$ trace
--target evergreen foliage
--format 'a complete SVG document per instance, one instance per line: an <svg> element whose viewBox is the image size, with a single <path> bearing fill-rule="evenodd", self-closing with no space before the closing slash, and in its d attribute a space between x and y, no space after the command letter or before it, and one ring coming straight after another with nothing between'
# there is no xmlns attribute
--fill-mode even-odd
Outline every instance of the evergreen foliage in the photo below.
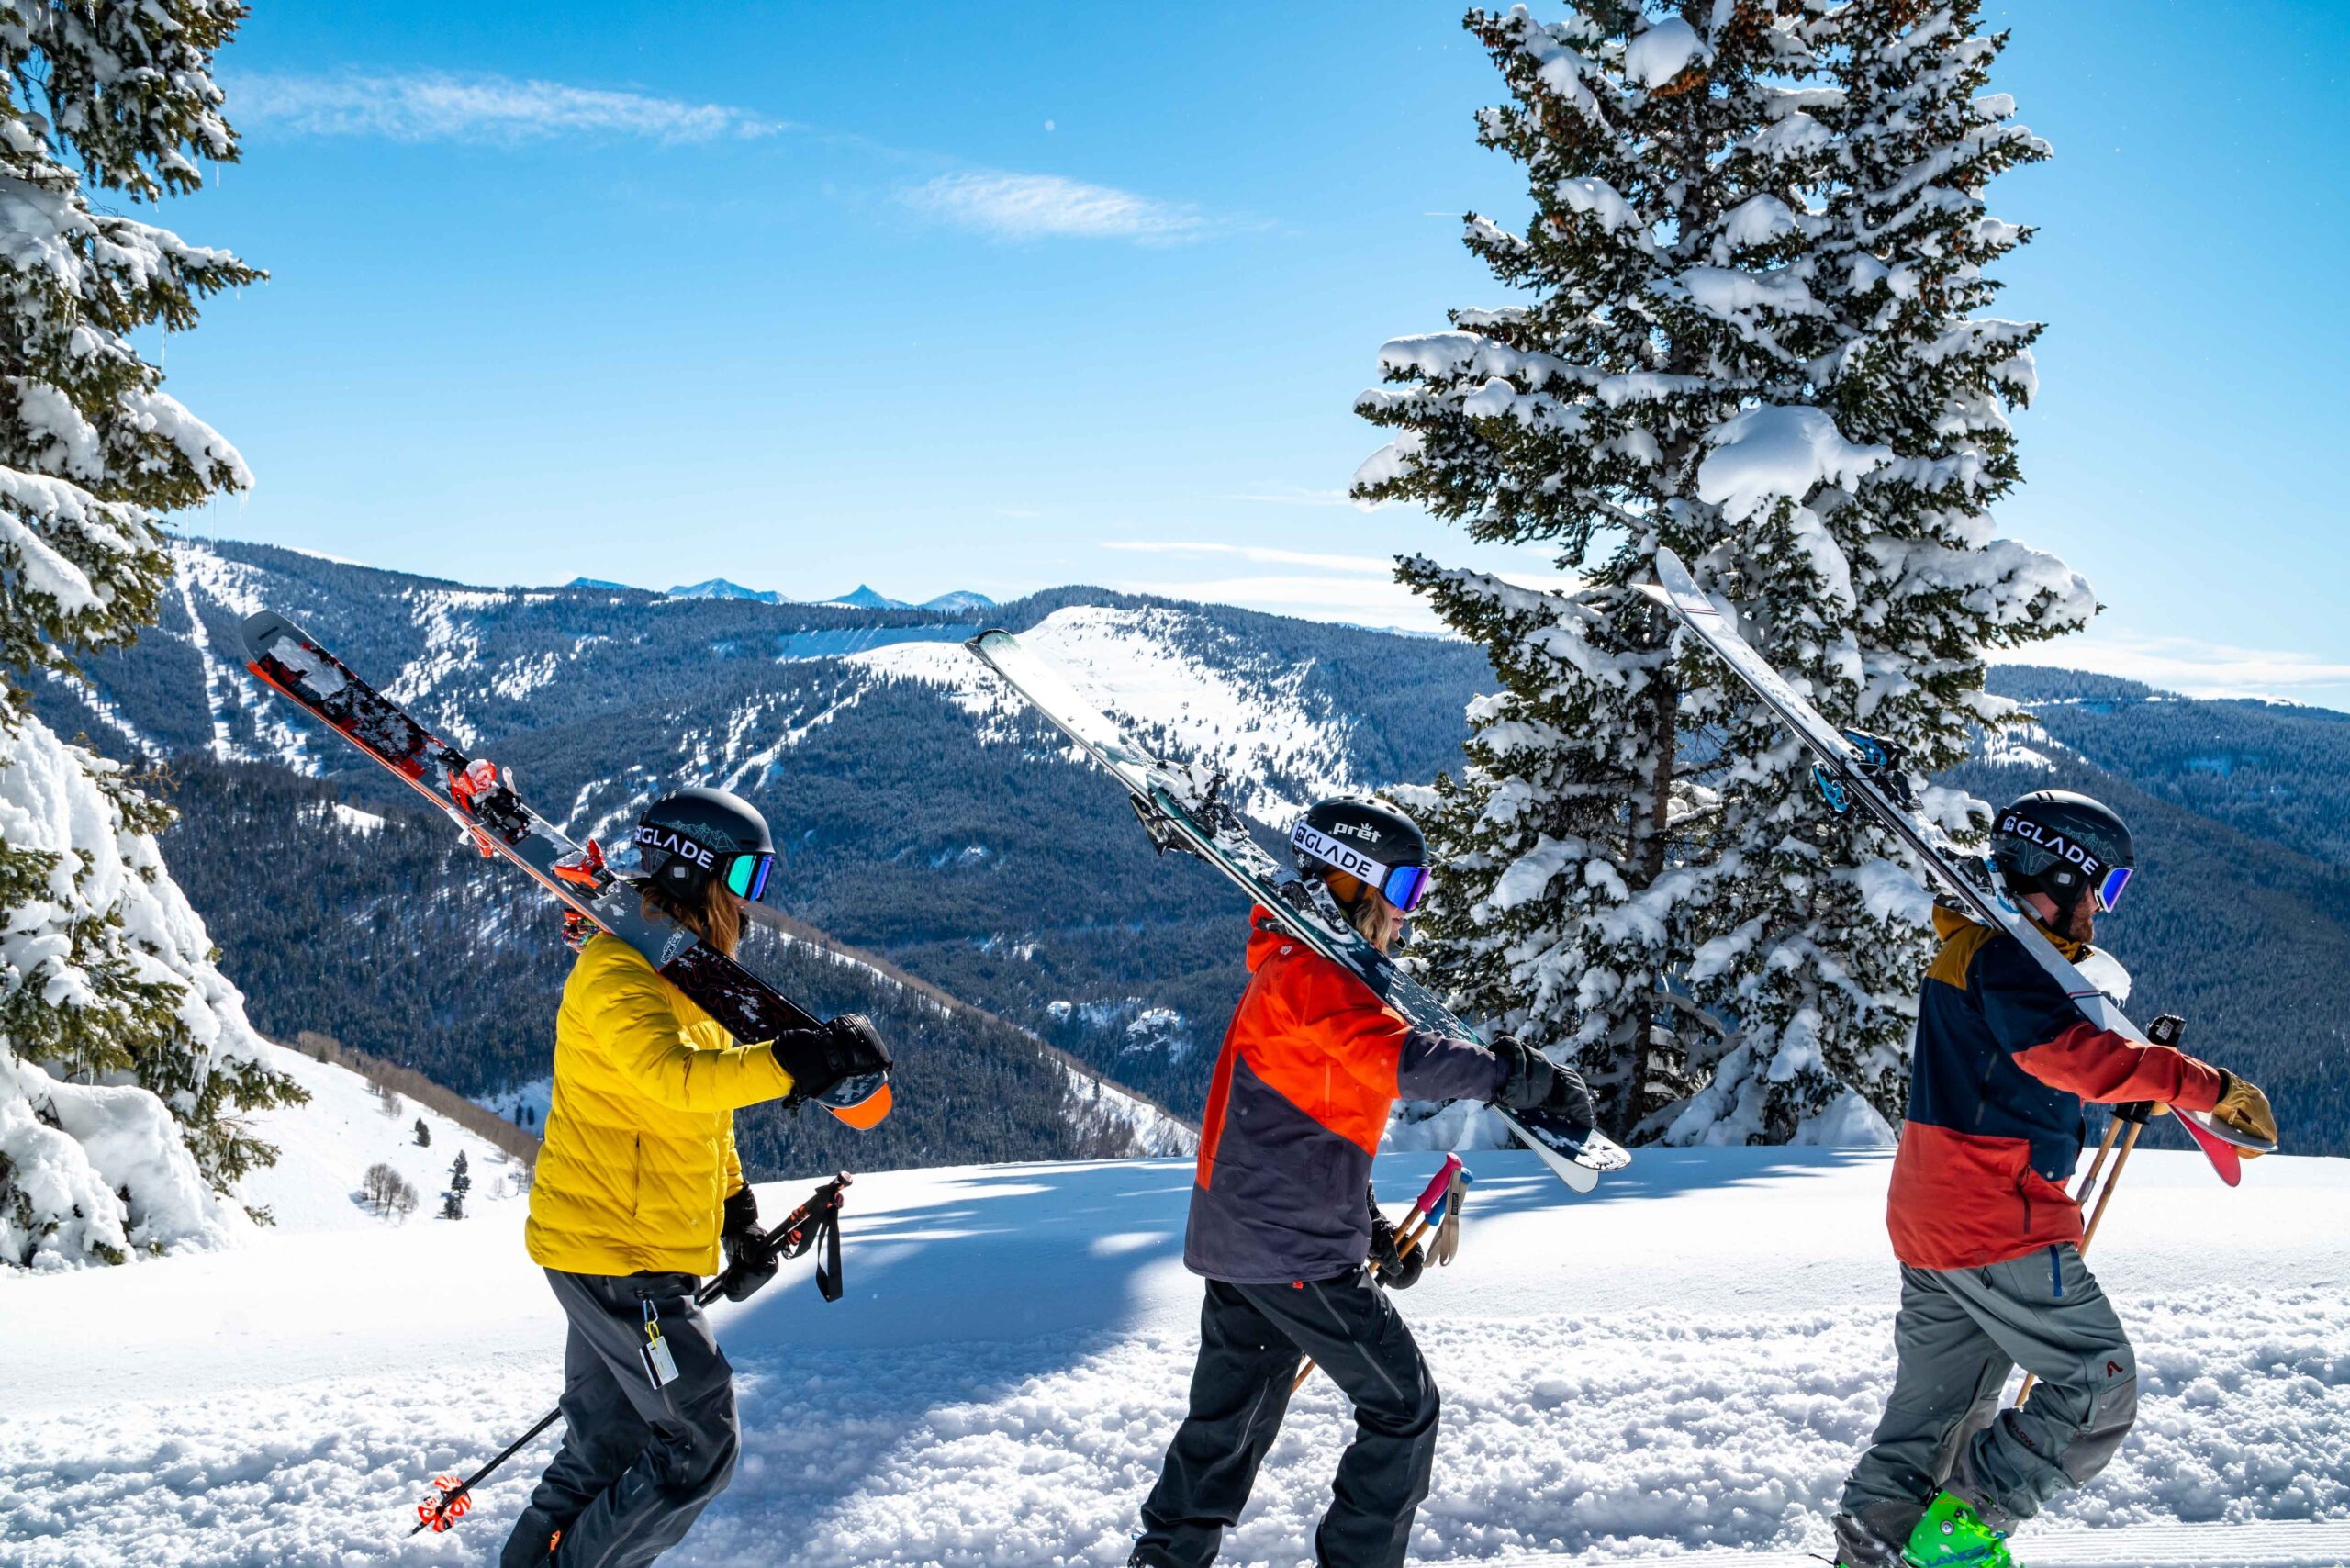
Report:
<svg viewBox="0 0 2350 1568"><path fill-rule="evenodd" d="M464 1204L472 1185L466 1154L461 1149L452 1165L447 1187L444 1192L441 1217L454 1220L465 1218Z"/></svg>
<svg viewBox="0 0 2350 1568"><path fill-rule="evenodd" d="M417 1147L430 1147L431 1140L430 1127L420 1116L414 1121L413 1135L414 1142Z"/></svg>
<svg viewBox="0 0 2350 1568"><path fill-rule="evenodd" d="M1575 2L1561 22L1473 10L1466 23L1499 66L1512 100L1480 116L1478 139L1525 167L1536 212L1522 234L1472 214L1464 241L1523 304L1452 313L1453 330L1391 341L1358 411L1398 434L1357 474L1360 499L1416 501L1480 540L1545 545L1584 586L1552 595L1414 557L1398 575L1491 655L1503 689L1476 705L1467 765L1427 796L1433 835L1455 869L1427 924L1428 965L1465 1007L1584 1063L1612 1132L1686 1141L1780 1141L1859 1126L1899 1116L1926 904L1877 828L1824 810L1796 744L1704 650L1683 648L1639 588L1668 544L1830 718L1886 734L1928 770L1959 762L1974 725L2002 722L2008 707L1984 695L1982 650L2077 629L2094 610L2085 584L2056 561L1993 537L1987 510L2018 478L2006 410L2031 394L2033 325L1988 319L1989 266L2027 235L1986 213L1981 192L1998 172L2047 155L2000 96L1981 95L2001 39L1979 33L1978 5ZM1974 827L1969 801L1945 795L1931 803L1953 830Z"/></svg>
<svg viewBox="0 0 2350 1568"><path fill-rule="evenodd" d="M299 1099L299 1089L256 1060L234 991L211 969L202 928L171 883L153 842L170 816L126 769L58 738L30 710L35 689L77 680L77 660L129 644L154 619L172 568L157 514L247 487L251 477L235 448L172 398L129 340L139 329L192 329L201 297L261 276L226 252L198 246L94 199L111 191L140 204L198 187L198 159L233 161L238 151L209 68L245 11L213 0L0 0L0 332L9 346L0 386L0 1261L59 1266L211 1234L220 1216L178 1190L185 1162L218 1194L272 1151L240 1130L236 1112ZM142 1111L104 1092L135 1085L159 1097L186 1148L131 1162L127 1127Z"/></svg>

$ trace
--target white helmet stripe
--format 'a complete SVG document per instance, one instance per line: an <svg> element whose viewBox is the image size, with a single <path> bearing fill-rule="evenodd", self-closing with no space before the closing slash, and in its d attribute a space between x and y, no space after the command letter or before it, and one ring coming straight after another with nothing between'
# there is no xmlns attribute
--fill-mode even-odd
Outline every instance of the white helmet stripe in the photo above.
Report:
<svg viewBox="0 0 2350 1568"><path fill-rule="evenodd" d="M1301 820L1292 830L1292 842L1293 846L1382 890L1391 873L1391 868L1341 841L1323 834Z"/></svg>

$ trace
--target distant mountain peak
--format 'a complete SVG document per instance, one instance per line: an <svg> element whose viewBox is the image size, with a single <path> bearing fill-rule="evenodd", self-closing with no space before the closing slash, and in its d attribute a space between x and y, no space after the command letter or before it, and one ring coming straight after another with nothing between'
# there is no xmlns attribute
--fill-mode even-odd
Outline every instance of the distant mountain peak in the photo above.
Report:
<svg viewBox="0 0 2350 1568"><path fill-rule="evenodd" d="M915 608L912 603L883 596L868 585L861 584L851 592L822 601L828 604L866 609L885 610L900 610Z"/></svg>
<svg viewBox="0 0 2350 1568"><path fill-rule="evenodd" d="M595 590L620 591L645 591L626 584L582 576L576 577L564 586L574 588Z"/></svg>
<svg viewBox="0 0 2350 1568"><path fill-rule="evenodd" d="M950 591L918 604L883 595L867 584L860 584L855 590L821 602L832 605L874 610L919 610L946 613L965 613L995 608L995 601L987 596L968 590Z"/></svg>
<svg viewBox="0 0 2350 1568"><path fill-rule="evenodd" d="M694 599L745 600L771 604L789 602L785 596L775 590L755 590L723 578L712 578L699 583L676 587L668 589L668 598L680 599Z"/></svg>

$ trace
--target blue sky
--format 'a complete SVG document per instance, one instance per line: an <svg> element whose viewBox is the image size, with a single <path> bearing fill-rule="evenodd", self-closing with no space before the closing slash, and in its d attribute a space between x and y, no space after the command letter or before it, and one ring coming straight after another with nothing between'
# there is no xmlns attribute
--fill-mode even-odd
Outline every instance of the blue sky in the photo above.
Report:
<svg viewBox="0 0 2350 1568"><path fill-rule="evenodd" d="M583 574L659 587L718 576L813 598L867 581L901 598L1091 581L1378 624L1426 623L1383 570L1400 549L1539 576L1540 555L1478 548L1406 508L1363 514L1337 496L1378 435L1349 412L1381 342L1500 294L1456 240L1464 209L1518 222L1527 203L1510 165L1474 146L1470 117L1499 86L1450 4L1134 8L1035 5L300 5L261 0L221 66L246 159L168 220L273 272L168 348L173 390L241 444L261 477L255 494L183 519L190 532L259 539L473 582L548 582ZM2097 631L2047 655L2197 689L2261 690L2350 706L2350 553L2343 516L2345 219L2340 166L2350 119L2350 9L2312 0L2183 6L2045 0L1987 7L2017 34L1998 80L2059 156L1996 189L1994 209L2042 230L2009 266L2004 313L2045 318L2042 403L2020 421L2028 484L2002 523L2087 571L2109 608Z"/></svg>

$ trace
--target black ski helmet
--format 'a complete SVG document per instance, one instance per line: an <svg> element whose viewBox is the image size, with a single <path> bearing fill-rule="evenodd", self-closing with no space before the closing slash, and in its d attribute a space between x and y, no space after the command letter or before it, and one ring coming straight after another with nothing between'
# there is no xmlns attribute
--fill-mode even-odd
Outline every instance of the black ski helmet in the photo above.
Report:
<svg viewBox="0 0 2350 1568"><path fill-rule="evenodd" d="M1993 836L1992 858L2014 891L2045 893L2068 915L2085 895L2096 894L2100 911L2111 910L2134 870L2134 846L2128 827L2112 810L2087 795L2063 790L2044 790L2022 795L1998 813Z"/></svg>
<svg viewBox="0 0 2350 1568"><path fill-rule="evenodd" d="M723 877L737 895L755 901L763 891L767 866L773 859L774 845L766 819L750 803L730 791L692 786L655 801L640 817L633 838L644 873L657 888L685 902L699 897L708 881ZM751 863L738 869L736 862L746 859Z"/></svg>
<svg viewBox="0 0 2350 1568"><path fill-rule="evenodd" d="M1292 846L1297 868L1308 879L1319 879L1331 868L1349 873L1407 914L1419 903L1428 883L1427 843L1418 826L1399 810L1374 801L1331 797L1313 805L1292 830Z"/></svg>

